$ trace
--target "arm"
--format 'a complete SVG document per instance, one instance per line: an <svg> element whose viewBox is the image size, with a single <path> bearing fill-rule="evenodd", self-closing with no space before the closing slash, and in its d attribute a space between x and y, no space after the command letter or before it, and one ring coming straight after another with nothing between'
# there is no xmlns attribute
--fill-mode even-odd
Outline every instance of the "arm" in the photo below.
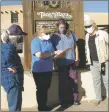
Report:
<svg viewBox="0 0 109 112"><path fill-rule="evenodd" d="M5 54L7 58L6 59L5 61L7 62L7 69L12 72L14 73L18 70L16 70L17 66L16 61L14 57L16 50L12 45L11 45L9 49L7 49L6 54Z"/></svg>
<svg viewBox="0 0 109 112"><path fill-rule="evenodd" d="M75 58L76 66L80 65L79 64L79 52L77 44L78 39L74 33L72 33L75 44L74 46L75 48Z"/></svg>
<svg viewBox="0 0 109 112"><path fill-rule="evenodd" d="M107 32L105 30L104 33L104 38L106 43L109 44L109 36Z"/></svg>
<svg viewBox="0 0 109 112"><path fill-rule="evenodd" d="M36 54L35 52L35 56L37 56L39 58L47 58L54 55L54 52L46 53L37 52Z"/></svg>
<svg viewBox="0 0 109 112"><path fill-rule="evenodd" d="M47 58L51 56L60 55L60 53L64 52L60 50L58 50L53 52L47 53L43 53L39 52L35 54L38 58ZM64 57L66 54L67 53L63 53L59 58L64 58Z"/></svg>
<svg viewBox="0 0 109 112"><path fill-rule="evenodd" d="M11 50L7 50L6 52L7 58L7 63L9 64L7 64L9 69L10 68L16 67L16 60L14 60L14 52L11 48Z"/></svg>
<svg viewBox="0 0 109 112"><path fill-rule="evenodd" d="M48 52L42 53L40 43L38 40L33 40L31 43L31 51L32 55L34 55L39 58L47 58L54 55L54 50L53 50L50 52ZM52 47L52 46L51 45L51 47Z"/></svg>
<svg viewBox="0 0 109 112"><path fill-rule="evenodd" d="M75 61L77 67L79 64L79 53L77 43L75 46Z"/></svg>
<svg viewBox="0 0 109 112"><path fill-rule="evenodd" d="M79 53L77 44L74 46L76 46L75 49L75 58L76 56L75 61L77 61L79 60Z"/></svg>

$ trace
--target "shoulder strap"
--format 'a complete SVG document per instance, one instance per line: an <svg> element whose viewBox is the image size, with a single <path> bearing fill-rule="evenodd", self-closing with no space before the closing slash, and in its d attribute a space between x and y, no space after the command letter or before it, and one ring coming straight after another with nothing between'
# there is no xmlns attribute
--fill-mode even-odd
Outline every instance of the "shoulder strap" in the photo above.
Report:
<svg viewBox="0 0 109 112"><path fill-rule="evenodd" d="M71 31L72 36L74 41L75 44L76 42L76 41L74 37L74 33L75 32Z"/></svg>

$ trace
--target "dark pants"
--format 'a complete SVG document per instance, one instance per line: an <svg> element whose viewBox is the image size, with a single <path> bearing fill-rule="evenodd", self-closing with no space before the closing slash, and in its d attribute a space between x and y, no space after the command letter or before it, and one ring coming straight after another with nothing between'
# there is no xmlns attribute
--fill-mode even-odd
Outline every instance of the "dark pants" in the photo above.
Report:
<svg viewBox="0 0 109 112"><path fill-rule="evenodd" d="M60 66L58 67L59 79L59 97L61 105L68 104L74 101L77 101L78 99L78 86L77 82L76 82L72 79L69 77L69 67L65 65L66 66Z"/></svg>
<svg viewBox="0 0 109 112"><path fill-rule="evenodd" d="M40 73L33 73L33 77L35 82L37 91L36 92L36 96L38 104L38 110L41 111L45 111L46 110L47 96L48 90L50 86L51 82L52 74L52 72L44 72Z"/></svg>
<svg viewBox="0 0 109 112"><path fill-rule="evenodd" d="M17 87L14 87L11 89L10 90L7 94L7 96L9 111L12 112L21 111L22 101L22 90Z"/></svg>

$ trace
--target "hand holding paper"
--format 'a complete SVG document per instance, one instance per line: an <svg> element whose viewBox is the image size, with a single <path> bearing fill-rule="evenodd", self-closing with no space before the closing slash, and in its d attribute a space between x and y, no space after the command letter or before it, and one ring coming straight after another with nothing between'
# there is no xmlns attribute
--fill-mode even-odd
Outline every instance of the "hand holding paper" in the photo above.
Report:
<svg viewBox="0 0 109 112"><path fill-rule="evenodd" d="M53 57L56 58L64 58L66 54L70 49L71 51L71 48L67 48L66 50L62 51L61 50L55 51L56 53L57 54Z"/></svg>

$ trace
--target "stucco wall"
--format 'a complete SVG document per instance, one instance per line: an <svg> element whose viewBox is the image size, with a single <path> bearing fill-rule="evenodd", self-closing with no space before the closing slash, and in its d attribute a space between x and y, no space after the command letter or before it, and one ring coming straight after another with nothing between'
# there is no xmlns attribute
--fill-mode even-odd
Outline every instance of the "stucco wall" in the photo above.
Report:
<svg viewBox="0 0 109 112"><path fill-rule="evenodd" d="M17 24L21 26L23 29L23 13L19 11L21 10L22 12L22 6L21 5L17 5L15 6L1 6L1 12L2 12L4 13L1 13L1 30L7 29L12 23L11 22L11 12L10 11L14 12L17 11L18 13L18 23ZM4 12L7 11L9 13Z"/></svg>

